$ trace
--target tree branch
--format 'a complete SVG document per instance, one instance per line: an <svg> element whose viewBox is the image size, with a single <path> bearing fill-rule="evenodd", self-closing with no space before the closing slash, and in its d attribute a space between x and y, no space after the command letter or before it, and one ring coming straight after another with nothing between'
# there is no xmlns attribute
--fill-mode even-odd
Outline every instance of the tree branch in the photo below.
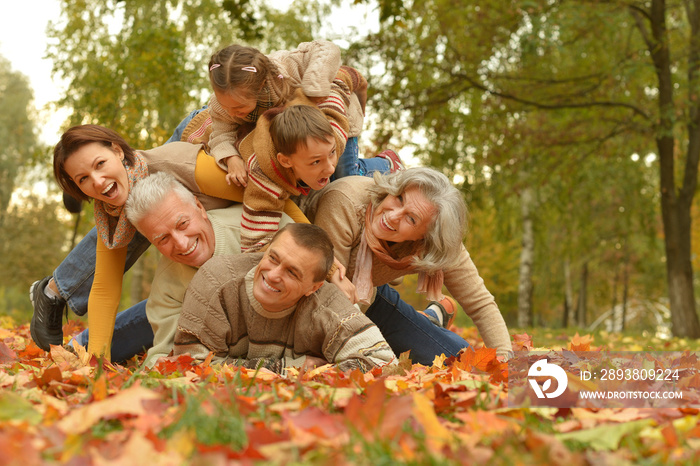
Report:
<svg viewBox="0 0 700 466"><path fill-rule="evenodd" d="M543 109L572 109L581 108L610 107L627 109L647 120L651 119L647 114L638 107L624 102L602 101L594 101L579 103L545 103L519 96L511 93L499 91L490 88L482 83L478 80L466 74L461 74L460 77L472 85L471 86L488 94L519 103L536 108Z"/></svg>

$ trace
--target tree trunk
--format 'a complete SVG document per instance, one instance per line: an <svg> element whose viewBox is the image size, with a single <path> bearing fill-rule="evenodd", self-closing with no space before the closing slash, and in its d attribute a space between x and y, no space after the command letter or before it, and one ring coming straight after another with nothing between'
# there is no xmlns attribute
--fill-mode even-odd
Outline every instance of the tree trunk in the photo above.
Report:
<svg viewBox="0 0 700 466"><path fill-rule="evenodd" d="M700 325L696 311L693 284L693 275L690 257L690 214L683 212L678 206L667 206L662 209L664 221L667 275L671 314L671 328L674 336L679 337L700 338ZM668 203L664 201L662 194L662 207Z"/></svg>
<svg viewBox="0 0 700 466"><path fill-rule="evenodd" d="M526 186L521 193L521 210L523 226L522 246L520 260L518 295L518 327L523 328L531 326L532 304L532 292L533 288L532 279L532 274L534 258L534 242L533 223L531 215L531 208L534 202L534 198L532 188Z"/></svg>
<svg viewBox="0 0 700 466"><path fill-rule="evenodd" d="M687 78L689 93L683 97L688 106L688 120L686 128L688 138L684 168L677 173L682 177L682 182L676 183L675 150L675 123L679 112L675 105L670 40L666 23L666 0L652 0L646 16L641 15L633 6L630 10L645 41L653 62L658 82L658 121L655 128L660 170L661 209L663 221L668 289L671 310L672 330L674 336L700 338L700 324L695 308L690 240L691 223L690 210L697 184L698 164L700 153L700 98L698 94L700 62L700 0L693 0L685 3L690 29L689 40L686 51L688 62Z"/></svg>
<svg viewBox="0 0 700 466"><path fill-rule="evenodd" d="M130 270L131 274L130 301L132 306L144 299L143 294L144 272L145 266L144 255L134 263L134 264Z"/></svg>
<svg viewBox="0 0 700 466"><path fill-rule="evenodd" d="M571 281L570 264L568 258L564 262L565 295L565 307L564 328L568 327L569 323L575 324L575 312L573 304L574 300L573 295L573 289Z"/></svg>
<svg viewBox="0 0 700 466"><path fill-rule="evenodd" d="M577 325L582 328L586 326L587 300L587 286L588 266L587 262L584 262L581 272L581 282L579 294L579 300L577 308Z"/></svg>
<svg viewBox="0 0 700 466"><path fill-rule="evenodd" d="M628 295L629 285L629 264L626 262L623 269L623 285L622 306L621 327L620 332L624 331L626 322L627 312Z"/></svg>

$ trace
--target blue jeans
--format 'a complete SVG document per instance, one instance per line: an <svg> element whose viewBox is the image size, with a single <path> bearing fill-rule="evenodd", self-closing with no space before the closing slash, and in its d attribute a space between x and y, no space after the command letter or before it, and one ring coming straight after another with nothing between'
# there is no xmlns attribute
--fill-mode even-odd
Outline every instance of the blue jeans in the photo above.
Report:
<svg viewBox="0 0 700 466"><path fill-rule="evenodd" d="M198 114L208 107L205 105L200 108L195 110L194 110L181 121L176 128L173 134L166 142L166 144L171 142L180 141L183 132L189 122Z"/></svg>
<svg viewBox="0 0 700 466"><path fill-rule="evenodd" d="M87 311L88 299L94 278L95 266L95 256L97 241L97 228L92 228L88 234L82 239L55 270L53 274L54 281L57 286L61 296L66 300L70 308L78 315L84 315ZM128 270L150 245L149 241L143 236L138 231L128 245L126 262L124 272Z"/></svg>
<svg viewBox="0 0 700 466"><path fill-rule="evenodd" d="M390 169L390 165L388 161L379 157L364 159L359 159L359 146L357 137L349 137L345 149L338 161L335 172L332 178L333 180L347 176L357 175L362 176L372 176L374 172L388 173Z"/></svg>
<svg viewBox="0 0 700 466"><path fill-rule="evenodd" d="M374 301L365 314L378 328L397 356L406 351L410 351L410 357L413 362L431 366L435 357L444 354L448 356L455 355L464 348L469 346L468 342L455 333L434 324L425 316L416 312L414 308L401 300L397 291L387 285L377 286L377 294Z"/></svg>
<svg viewBox="0 0 700 466"><path fill-rule="evenodd" d="M113 334L111 350L111 358L113 362L122 362L132 358L135 355L152 347L154 335L146 314L146 300L144 300L124 311L118 313L116 317L114 334ZM89 340L89 329L87 329L74 337L74 341L87 348Z"/></svg>

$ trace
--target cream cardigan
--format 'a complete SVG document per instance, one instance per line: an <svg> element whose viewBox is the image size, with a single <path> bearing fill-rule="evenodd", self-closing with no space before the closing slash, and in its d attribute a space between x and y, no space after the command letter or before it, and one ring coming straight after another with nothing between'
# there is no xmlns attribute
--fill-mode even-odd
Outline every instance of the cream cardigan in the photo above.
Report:
<svg viewBox="0 0 700 466"><path fill-rule="evenodd" d="M329 234L334 245L336 258L347 267L346 275L351 279L354 273L356 258L365 224L365 215L369 199L368 189L374 182L372 178L354 176L343 178L335 181L322 190L314 192L305 198L300 198L299 203L302 210L311 222L323 228ZM507 355L512 351L511 340L506 325L493 296L485 286L466 248L464 246L454 253L459 255L458 266L444 270L444 284L449 292L459 303L477 327L487 347L496 348L499 355ZM373 283L375 287L388 283L405 275L406 271L392 269L374 258L372 269ZM396 245L394 252L400 255L402 251L410 251L410 244L401 243Z"/></svg>

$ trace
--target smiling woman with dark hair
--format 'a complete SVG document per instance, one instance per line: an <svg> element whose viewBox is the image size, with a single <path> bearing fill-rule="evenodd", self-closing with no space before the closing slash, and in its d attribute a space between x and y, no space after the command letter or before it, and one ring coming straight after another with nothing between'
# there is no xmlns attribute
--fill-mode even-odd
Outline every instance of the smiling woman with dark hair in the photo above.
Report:
<svg viewBox="0 0 700 466"><path fill-rule="evenodd" d="M88 313L88 324L91 336L87 350L93 354L110 358L111 344L117 310L121 296L123 274L150 244L135 228L126 217L124 207L134 185L149 174L164 171L171 174L197 197L206 210L225 207L233 201L243 201L242 189L236 186L229 186L225 181L226 174L204 150L203 145L178 142L143 151L132 149L122 137L111 129L96 125L83 125L70 128L62 136L54 151L54 174L57 182L65 192L80 200L94 200L95 228L77 246L51 276L35 282L30 289L30 296L34 309L30 329L33 340L44 350L49 350L51 345L63 345L62 312L67 302L77 315ZM299 211L291 202L286 208Z"/></svg>

